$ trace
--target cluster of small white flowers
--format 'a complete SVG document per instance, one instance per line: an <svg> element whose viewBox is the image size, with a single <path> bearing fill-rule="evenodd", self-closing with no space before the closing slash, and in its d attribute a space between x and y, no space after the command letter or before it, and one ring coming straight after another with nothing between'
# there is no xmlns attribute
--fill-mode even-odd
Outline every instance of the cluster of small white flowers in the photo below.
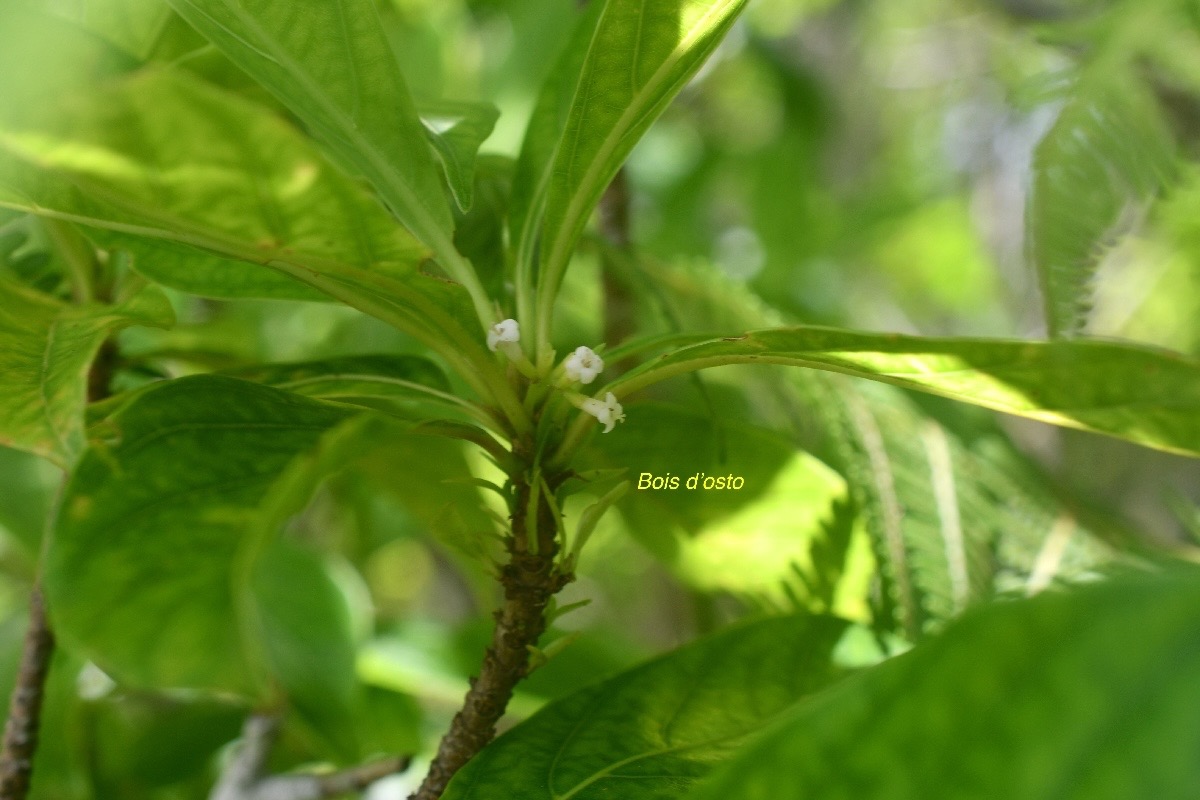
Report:
<svg viewBox="0 0 1200 800"><path fill-rule="evenodd" d="M586 385L592 383L604 368L603 359L589 347L579 346L563 362L564 373L570 381ZM625 421L625 415L622 406L612 392L606 393L604 399L580 397L572 392L574 402L581 410L593 416L604 426L604 433L612 431L616 423ZM513 357L519 356L520 329L519 324L515 319L505 319L491 327L487 334L487 345L491 351L501 350Z"/></svg>

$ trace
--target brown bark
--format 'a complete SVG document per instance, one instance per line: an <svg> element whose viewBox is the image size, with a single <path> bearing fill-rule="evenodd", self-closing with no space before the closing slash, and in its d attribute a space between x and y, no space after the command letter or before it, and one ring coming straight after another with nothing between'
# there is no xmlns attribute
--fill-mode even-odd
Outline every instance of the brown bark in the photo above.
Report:
<svg viewBox="0 0 1200 800"><path fill-rule="evenodd" d="M560 572L555 565L557 518L543 498L536 505L536 553L530 547L528 510L532 487L524 480L515 487L512 535L508 541L510 561L502 568L500 578L504 592L504 604L495 613L496 625L478 677L473 678L462 708L455 717L420 788L410 796L410 800L435 800L442 795L454 774L494 738L496 725L504 713L517 683L529 673L530 646L535 645L545 628L544 612L551 597L571 580L571 576ZM554 489L559 481L551 481L549 486Z"/></svg>
<svg viewBox="0 0 1200 800"><path fill-rule="evenodd" d="M25 635L21 660L16 683L10 698L9 712L4 731L2 750L0 750L0 800L23 800L29 791L34 758L38 744L39 726L46 680L54 653L55 639L48 622L40 584L34 587L30 597L29 626Z"/></svg>

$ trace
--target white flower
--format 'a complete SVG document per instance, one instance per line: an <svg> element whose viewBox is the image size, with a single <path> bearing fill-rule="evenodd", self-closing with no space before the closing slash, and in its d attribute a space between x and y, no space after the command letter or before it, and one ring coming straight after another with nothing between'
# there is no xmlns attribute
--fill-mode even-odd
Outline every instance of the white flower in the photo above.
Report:
<svg viewBox="0 0 1200 800"><path fill-rule="evenodd" d="M565 374L573 381L578 381L583 384L589 384L604 370L604 362L596 353L586 346L580 346L564 361Z"/></svg>
<svg viewBox="0 0 1200 800"><path fill-rule="evenodd" d="M487 344L490 350L494 352L504 343L518 343L520 339L519 323L514 319L506 319L492 326L487 335Z"/></svg>
<svg viewBox="0 0 1200 800"><path fill-rule="evenodd" d="M625 418L622 407L613 393L609 391L603 401L596 398L588 398L584 400L580 407L585 412L592 415L605 426L604 433L610 432L617 422L623 422Z"/></svg>

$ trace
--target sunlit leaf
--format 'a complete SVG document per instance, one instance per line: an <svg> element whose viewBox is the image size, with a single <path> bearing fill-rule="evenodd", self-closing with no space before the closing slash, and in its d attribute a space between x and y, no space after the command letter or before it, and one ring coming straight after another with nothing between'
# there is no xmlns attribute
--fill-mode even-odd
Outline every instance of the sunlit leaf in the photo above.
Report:
<svg viewBox="0 0 1200 800"><path fill-rule="evenodd" d="M372 182L387 204L420 240L438 251L437 242L450 238L452 219L420 120L371 0L331 0L317 4L282 4L268 0L169 0L172 7L234 62L261 83L303 121L338 157Z"/></svg>
<svg viewBox="0 0 1200 800"><path fill-rule="evenodd" d="M330 295L401 326L455 328L467 297L460 287L420 270L427 253L353 182L340 175L296 130L261 108L179 74L147 72L72 103L53 129L0 132L0 206L71 219L94 227L101 242L131 251L140 272L175 288L207 296L319 299Z"/></svg>
<svg viewBox="0 0 1200 800"><path fill-rule="evenodd" d="M795 327L757 331L687 347L661 356L615 382L611 388L620 396L669 377L703 368L728 364L779 364L838 372L923 391L1048 423L1102 433L1166 451L1200 455L1200 363L1166 351L1101 341L1053 342L976 339L935 339L892 334L875 334L816 327Z"/></svg>

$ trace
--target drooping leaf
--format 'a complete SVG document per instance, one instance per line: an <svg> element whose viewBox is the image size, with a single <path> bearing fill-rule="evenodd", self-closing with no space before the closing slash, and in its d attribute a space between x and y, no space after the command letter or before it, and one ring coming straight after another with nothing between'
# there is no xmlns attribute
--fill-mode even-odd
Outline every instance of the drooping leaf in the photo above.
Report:
<svg viewBox="0 0 1200 800"><path fill-rule="evenodd" d="M424 102L419 105L420 120L437 155L458 208L465 212L473 205L475 164L480 146L491 133L500 111L491 104L456 101L440 101L435 103Z"/></svg>
<svg viewBox="0 0 1200 800"><path fill-rule="evenodd" d="M504 796L536 800L592 800L615 796L635 800L678 798L742 742L774 720L799 699L837 677L830 656L846 627L843 621L827 617L791 616L762 620L732 628L552 703L489 746L457 774L445 794L446 800L471 800Z"/></svg>
<svg viewBox="0 0 1200 800"><path fill-rule="evenodd" d="M291 127L259 107L179 74L148 72L78 100L53 128L0 133L0 206L70 219L96 228L95 237L105 245L129 250L142 273L178 289L208 296L319 299L331 296L421 337L433 328L465 337L464 349L479 338L464 335L459 320L470 317L468 297L461 287L420 269L427 252L353 182L340 175Z"/></svg>
<svg viewBox="0 0 1200 800"><path fill-rule="evenodd" d="M1200 583L1193 569L1179 574L1105 583L984 608L958 622L926 644L806 700L785 721L744 750L688 797L692 800L788 800L813 797L897 800L937 796L994 799L1049 797L1096 800L1148 797L1183 800L1200 792L1200 768L1193 754L1200 745L1200 719L1193 713L1200 701L1200 685L1192 678L1200 666L1200 640L1194 622L1200 610Z"/></svg>
<svg viewBox="0 0 1200 800"><path fill-rule="evenodd" d="M1200 456L1200 363L1167 351L1103 341L1043 342L990 339L935 339L892 334L875 334L808 326L756 331L683 348L656 358L613 383L610 388L621 396L671 376L708 367L729 364L780 364L826 370L879 381L1057 425L1101 433L1170 452Z"/></svg>
<svg viewBox="0 0 1200 800"><path fill-rule="evenodd" d="M282 4L268 0L169 0L172 7L234 62L261 83L311 129L340 160L370 180L390 208L419 240L440 253L451 233L452 219L420 120L371 0L342 0Z"/></svg>
<svg viewBox="0 0 1200 800"><path fill-rule="evenodd" d="M170 326L174 320L170 304L162 292L150 286L111 307L98 304L71 306L6 279L0 279L0 410L0 443L46 457L62 467L73 463L83 445L83 415L87 397L87 377L91 362L103 341L115 331L131 325Z"/></svg>
<svg viewBox="0 0 1200 800"><path fill-rule="evenodd" d="M1108 71L1083 79L1034 153L1034 178L1028 214L1032 255L1040 276L1048 328L1052 337L1074 337L1083 331L1091 305L1091 284L1098 264L1117 236L1129 229L1131 213L1163 186L1173 168L1174 144L1154 98L1135 79Z"/></svg>
<svg viewBox="0 0 1200 800"><path fill-rule="evenodd" d="M312 625L305 631L272 624L271 611L259 607L260 598L278 601L278 592L257 592L255 573L265 569L265 588L275 585L268 578L290 564L267 557L278 525L308 498L299 496L316 481L314 464L328 465L329 452L344 452L346 412L275 389L223 377L199 376L155 385L106 420L69 483L46 565L46 587L58 634L116 678L138 687L218 689L255 695L263 690L264 668L271 670L286 688L310 685L312 677L292 672L292 663L280 656L278 639L311 653L345 651L347 633L336 625ZM323 596L318 581L306 603Z"/></svg>
<svg viewBox="0 0 1200 800"><path fill-rule="evenodd" d="M541 290L551 302L577 238L603 192L641 136L718 45L744 5L743 0L607 0L591 25L581 58L568 54L563 76L554 75L547 86L525 145L533 165L517 172L524 196L531 197L529 214L541 219ZM518 248L530 240L532 232L525 221ZM544 148L547 141L554 141L552 149Z"/></svg>

